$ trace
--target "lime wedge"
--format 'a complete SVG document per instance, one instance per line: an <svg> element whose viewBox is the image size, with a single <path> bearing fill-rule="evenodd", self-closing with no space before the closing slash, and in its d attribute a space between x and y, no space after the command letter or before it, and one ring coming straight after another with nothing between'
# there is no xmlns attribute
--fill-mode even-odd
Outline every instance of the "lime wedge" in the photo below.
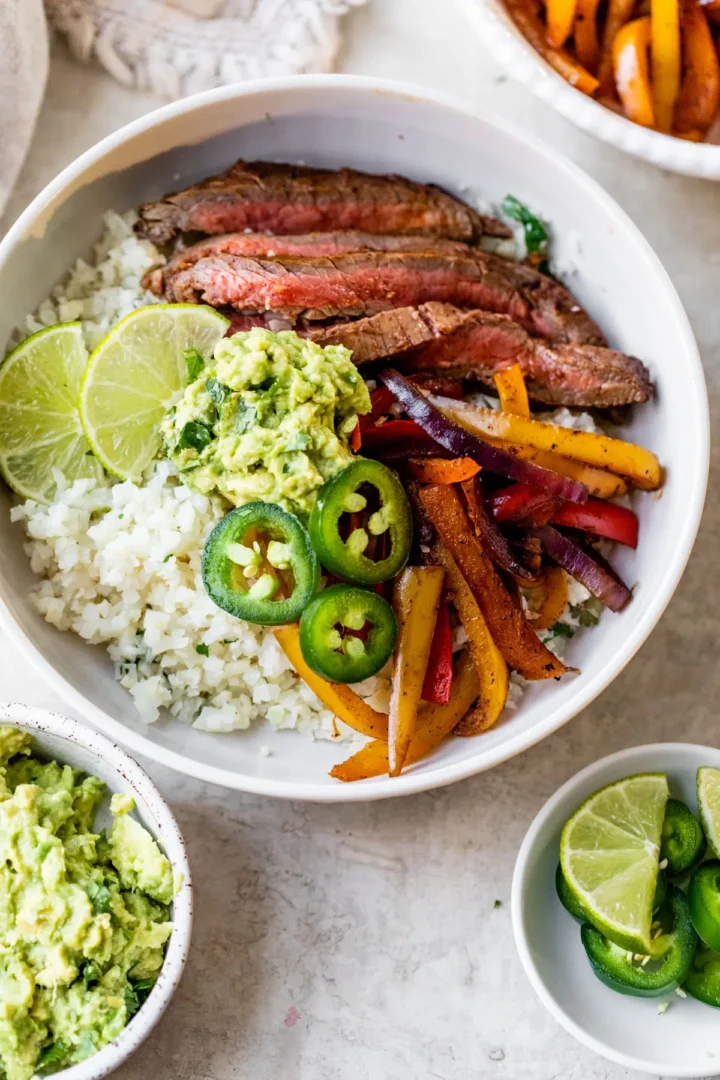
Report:
<svg viewBox="0 0 720 1080"><path fill-rule="evenodd" d="M657 878L662 829L668 792L666 775L649 773L631 776L602 788L587 799L564 826L560 844L561 866L568 888L594 925L613 942L636 953L650 953L652 910Z"/></svg>
<svg viewBox="0 0 720 1080"><path fill-rule="evenodd" d="M210 307L187 304L153 304L136 310L119 322L93 352L87 364L80 397L80 412L83 428L94 453L108 471L121 479L139 479L161 447L160 424L167 410L177 402L188 383L188 365L184 354L186 349L194 348L206 359L211 356L214 346L225 334L230 321Z"/></svg>
<svg viewBox="0 0 720 1080"><path fill-rule="evenodd" d="M700 818L708 843L714 855L720 858L720 769L712 767L700 767L697 771L697 795Z"/></svg>
<svg viewBox="0 0 720 1080"><path fill-rule="evenodd" d="M22 496L44 503L52 501L56 488L55 470L59 470L68 481L83 478L102 478L102 468L92 455L81 425L78 409L80 387L88 355L84 344L81 323L56 324L32 335L11 352L0 367L0 471L11 488Z"/></svg>

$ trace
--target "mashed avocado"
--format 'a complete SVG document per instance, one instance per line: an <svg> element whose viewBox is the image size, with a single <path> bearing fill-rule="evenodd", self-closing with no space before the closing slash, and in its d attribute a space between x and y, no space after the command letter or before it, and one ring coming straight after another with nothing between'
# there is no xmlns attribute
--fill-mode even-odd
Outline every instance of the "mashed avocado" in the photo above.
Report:
<svg viewBox="0 0 720 1080"><path fill-rule="evenodd" d="M31 736L15 729L0 726L0 1075L8 1080L27 1080L85 1059L116 1037L142 1002L158 975L171 929L169 907L173 894L172 867L148 832L128 815L135 805L130 797L115 795L112 800L113 825L108 836L94 832L92 823L106 787L100 780L53 761L41 761L31 755Z"/></svg>
<svg viewBox="0 0 720 1080"><path fill-rule="evenodd" d="M168 456L175 462L185 482L202 493L220 493L236 506L256 500L277 504L304 517L311 509L318 489L351 461L348 439L356 425L358 414L370 412L370 399L365 383L350 358L350 351L341 346L321 347L289 331L275 333L258 328L223 339L215 348L214 361L197 373L192 371L193 357L187 363L193 376L179 405L167 417L162 427Z"/></svg>

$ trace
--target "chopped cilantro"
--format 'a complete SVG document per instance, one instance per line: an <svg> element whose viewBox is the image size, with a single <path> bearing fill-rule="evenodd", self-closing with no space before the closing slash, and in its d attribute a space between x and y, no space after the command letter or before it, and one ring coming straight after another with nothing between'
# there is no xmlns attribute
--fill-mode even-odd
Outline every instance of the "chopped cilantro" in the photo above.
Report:
<svg viewBox="0 0 720 1080"><path fill-rule="evenodd" d="M546 254L549 237L544 225L531 211L512 195L507 195L502 204L502 209L508 217L521 223L523 227L527 253L529 255Z"/></svg>
<svg viewBox="0 0 720 1080"><path fill-rule="evenodd" d="M58 1040L43 1049L37 1060L35 1067L37 1071L48 1069L51 1066L58 1065L66 1060L68 1053L68 1048L62 1040Z"/></svg>
<svg viewBox="0 0 720 1080"><path fill-rule="evenodd" d="M82 968L82 979L85 989L90 989L99 983L101 975L102 974L98 966L93 961L87 961Z"/></svg>
<svg viewBox="0 0 720 1080"><path fill-rule="evenodd" d="M132 1017L139 1009L141 1004L138 995L132 985L133 984L129 984L125 987L124 994L124 1001L126 1008L128 1018Z"/></svg>
<svg viewBox="0 0 720 1080"><path fill-rule="evenodd" d="M88 883L86 888L87 894L93 905L95 912L99 914L110 912L111 899L111 895L108 889L105 885L100 885L91 880Z"/></svg>
<svg viewBox="0 0 720 1080"><path fill-rule="evenodd" d="M570 605L569 611L572 617L577 620L581 627L591 627L597 625L602 609L602 603L593 597L591 597L581 605Z"/></svg>
<svg viewBox="0 0 720 1080"><path fill-rule="evenodd" d="M196 348L192 347L184 349L184 358L187 366L188 376L188 383L194 382L198 377L204 366L204 359Z"/></svg>
<svg viewBox="0 0 720 1080"><path fill-rule="evenodd" d="M235 639L222 639L222 644L227 645L235 643Z"/></svg>
<svg viewBox="0 0 720 1080"><path fill-rule="evenodd" d="M502 907L502 901L499 899L495 899L493 907L495 908L493 909L498 909Z"/></svg>
<svg viewBox="0 0 720 1080"><path fill-rule="evenodd" d="M177 446L177 450L192 449L201 452L209 445L212 440L212 433L207 425L198 421L193 420L186 423L181 431Z"/></svg>
<svg viewBox="0 0 720 1080"><path fill-rule="evenodd" d="M208 657L209 655L209 647L207 644L201 643L196 646L196 653Z"/></svg>
<svg viewBox="0 0 720 1080"><path fill-rule="evenodd" d="M305 432L296 432L288 440L285 449L287 452L294 451L303 451L307 449L310 443L310 436Z"/></svg>
<svg viewBox="0 0 720 1080"><path fill-rule="evenodd" d="M242 398L238 398L237 405L235 423L235 431L239 434L243 434L247 432L255 425L257 417L257 411L253 406L249 406Z"/></svg>
<svg viewBox="0 0 720 1080"><path fill-rule="evenodd" d="M543 639L543 643L547 645L557 637L564 637L569 639L573 637L575 633L575 628L566 623L556 622L548 628L548 636Z"/></svg>
<svg viewBox="0 0 720 1080"><path fill-rule="evenodd" d="M163 560L163 563L167 563L173 556L172 552L166 555Z"/></svg>
<svg viewBox="0 0 720 1080"><path fill-rule="evenodd" d="M230 392L229 388L212 376L205 381L205 388L217 409L221 406Z"/></svg>

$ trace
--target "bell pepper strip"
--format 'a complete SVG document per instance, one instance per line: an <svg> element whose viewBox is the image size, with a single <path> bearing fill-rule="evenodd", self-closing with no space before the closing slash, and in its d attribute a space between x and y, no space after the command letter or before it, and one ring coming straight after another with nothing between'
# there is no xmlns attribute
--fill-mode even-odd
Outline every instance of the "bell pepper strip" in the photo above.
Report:
<svg viewBox="0 0 720 1080"><path fill-rule="evenodd" d="M720 104L720 65L716 48L706 14L694 0L682 0L680 14L684 74L674 111L673 134L691 134L696 131L706 132L714 120Z"/></svg>
<svg viewBox="0 0 720 1080"><path fill-rule="evenodd" d="M635 6L635 0L609 0L603 29L601 51L597 72L599 83L599 97L611 97L615 99L615 89L613 67L613 45L618 34L623 27L633 17Z"/></svg>
<svg viewBox="0 0 720 1080"><path fill-rule="evenodd" d="M460 486L465 502L469 519L487 557L501 569L512 576L521 586L530 587L539 583L540 577L521 562L514 553L506 537L500 530L494 519L486 508L483 494L475 480L463 481Z"/></svg>
<svg viewBox="0 0 720 1080"><path fill-rule="evenodd" d="M319 563L306 529L296 517L273 504L253 502L230 511L215 527L205 543L202 559L202 579L209 596L221 609L240 619L260 625L279 625L297 620L317 589L319 582ZM284 587L286 571L291 571L294 581L289 594ZM268 539L266 552L262 548L258 536Z"/></svg>
<svg viewBox="0 0 720 1080"><path fill-rule="evenodd" d="M323 485L318 494L309 519L308 530L312 544L323 565L341 580L357 585L372 585L392 579L406 563L412 543L412 512L401 482L380 462L359 458ZM362 512L368 505L367 498L359 491L367 485L375 489L379 500L379 508L370 513L365 527L355 529L345 538L341 532L344 515ZM390 536L390 550L386 557L378 560L369 557L371 542L388 532Z"/></svg>
<svg viewBox="0 0 720 1080"><path fill-rule="evenodd" d="M651 41L651 16L645 16L629 22L619 30L614 40L612 52L615 84L627 118L640 125L650 128L656 127L656 116L651 83L648 54Z"/></svg>
<svg viewBox="0 0 720 1080"><path fill-rule="evenodd" d="M693 925L704 945L720 953L720 860L711 860L700 865L693 874L688 891L688 901Z"/></svg>
<svg viewBox="0 0 720 1080"><path fill-rule="evenodd" d="M370 397L371 405L371 412L359 417L359 426L361 433L375 424L380 417L387 414L395 400L394 396L385 386L381 386L372 392Z"/></svg>
<svg viewBox="0 0 720 1080"><path fill-rule="evenodd" d="M330 711L340 720L359 733L371 739L387 739L388 725L387 716L373 709L348 686L327 681L312 671L303 658L300 642L299 628L297 623L275 628L274 635L296 672Z"/></svg>
<svg viewBox="0 0 720 1080"><path fill-rule="evenodd" d="M547 569L544 582L539 588L542 598L539 605L529 619L530 624L535 631L546 630L560 621L567 606L569 593L567 576L559 566L552 566Z"/></svg>
<svg viewBox="0 0 720 1080"><path fill-rule="evenodd" d="M438 613L421 695L423 701L438 704L447 704L451 699L453 668L453 638L448 605L443 597Z"/></svg>
<svg viewBox="0 0 720 1080"><path fill-rule="evenodd" d="M667 860L667 873L672 876L687 872L699 859L705 848L705 836L699 821L684 802L674 799L667 800L661 838L660 861Z"/></svg>
<svg viewBox="0 0 720 1080"><path fill-rule="evenodd" d="M398 630L388 723L389 733L389 775L399 776L405 760L415 726L444 584L444 571L437 566L405 567L395 580L393 590L393 607L397 618Z"/></svg>
<svg viewBox="0 0 720 1080"><path fill-rule="evenodd" d="M601 500L591 499L581 506L566 503L550 517L552 523L580 530L618 542L635 549L638 542L638 520L633 511Z"/></svg>
<svg viewBox="0 0 720 1080"><path fill-rule="evenodd" d="M549 44L555 48L560 48L565 45L572 29L576 11L576 0L546 0L546 9L547 39Z"/></svg>
<svg viewBox="0 0 720 1080"><path fill-rule="evenodd" d="M495 373L494 380L500 401L500 406L502 411L522 416L529 417L530 413L529 401L525 382L521 367L517 363L512 366Z"/></svg>
<svg viewBox="0 0 720 1080"><path fill-rule="evenodd" d="M634 961L632 952L611 942L589 923L585 923L581 930L581 940L596 976L608 987L622 994L641 997L655 997L667 995L683 983L690 969L697 944L697 937L691 921L685 894L678 888L671 886L668 891L669 908L672 915L672 930L654 939L651 957L658 963L650 967Z"/></svg>
<svg viewBox="0 0 720 1080"><path fill-rule="evenodd" d="M296 622L285 626L276 626L273 632L278 643L300 677L331 712L351 728L369 739L388 739L388 717L372 708L349 687L339 683L332 683L313 672L303 658L300 646L300 628Z"/></svg>
<svg viewBox="0 0 720 1080"><path fill-rule="evenodd" d="M477 698L479 691L479 681L473 660L469 650L463 650L457 657L454 668L451 700L446 704L435 704L421 705L416 728L411 740L405 760L406 767L424 758L447 737ZM329 776L344 782L353 782L387 774L389 769L388 741L378 739L370 742L344 762L333 767Z"/></svg>
<svg viewBox="0 0 720 1080"><path fill-rule="evenodd" d="M453 593L453 603L468 638L468 647L473 659L480 683L478 698L470 712L460 721L455 731L460 735L471 735L487 729L493 725L502 712L507 700L509 681L507 664L495 643L472 591L446 547L437 539L431 548L429 558L445 570L446 581Z"/></svg>
<svg viewBox="0 0 720 1080"><path fill-rule="evenodd" d="M681 49L679 0L651 0L651 25L650 46L655 125L657 129L663 132L670 132L672 125L675 104L679 94L681 77Z"/></svg>
<svg viewBox="0 0 720 1080"><path fill-rule="evenodd" d="M421 483L458 483L470 479L481 471L480 466L470 458L460 458L448 459L427 457L423 459L410 459L406 468L407 473L415 480Z"/></svg>
<svg viewBox="0 0 720 1080"><path fill-rule="evenodd" d="M600 47L597 22L597 12L599 5L599 0L577 0L573 30L573 37L578 58L581 64L592 73L596 72L600 54Z"/></svg>
<svg viewBox="0 0 720 1080"><path fill-rule="evenodd" d="M589 491L589 495L604 499L612 499L628 493L629 485L624 479L612 473L570 459L552 451L544 451L524 446L514 445L511 450L518 458L531 461L550 471L555 472L584 484ZM492 444L508 449L510 444L486 435L486 440Z"/></svg>
<svg viewBox="0 0 720 1080"><path fill-rule="evenodd" d="M390 420L366 429L363 435L363 448L365 453L380 458L387 452L398 450L403 458L419 452L441 457L448 456L442 447L417 424L412 420Z"/></svg>
<svg viewBox="0 0 720 1080"><path fill-rule="evenodd" d="M397 632L397 623L391 607L385 600L369 590L340 584L328 587L314 597L303 612L300 621L300 643L303 659L318 676L339 683L356 683L371 677L383 668L393 653Z"/></svg>
<svg viewBox="0 0 720 1080"><path fill-rule="evenodd" d="M495 520L499 523L508 523L514 525L530 525L539 527L547 523L556 512L564 505L562 501L553 496L524 484L514 484L496 491L488 497L488 504Z"/></svg>
<svg viewBox="0 0 720 1080"><path fill-rule="evenodd" d="M577 62L566 49L554 47L547 42L545 27L536 6L528 4L523 0L508 0L506 6L513 21L532 47L571 85L587 95L593 95L599 86L598 80Z"/></svg>
<svg viewBox="0 0 720 1080"><path fill-rule="evenodd" d="M582 583L595 597L599 599L612 611L620 613L632 598L632 593L613 572L600 564L599 557L595 559L566 536L551 526L547 525L537 531L549 556L571 576Z"/></svg>
<svg viewBox="0 0 720 1080"><path fill-rule="evenodd" d="M419 490L419 495L441 539L458 566L478 604L493 639L508 665L531 681L558 677L569 670L543 645L527 623L519 606L515 603L484 550L480 540L473 531L455 488L450 486L430 485Z"/></svg>
<svg viewBox="0 0 720 1080"><path fill-rule="evenodd" d="M446 399L429 399L447 417L471 432L500 439L505 443L529 446L539 450L552 451L594 467L606 469L630 479L638 487L648 491L658 488L662 481L661 467L656 456L644 448L602 434L582 431Z"/></svg>
<svg viewBox="0 0 720 1080"><path fill-rule="evenodd" d="M353 452L358 453L361 447L362 441L362 432L358 419L358 422L351 432L350 439L350 445Z"/></svg>

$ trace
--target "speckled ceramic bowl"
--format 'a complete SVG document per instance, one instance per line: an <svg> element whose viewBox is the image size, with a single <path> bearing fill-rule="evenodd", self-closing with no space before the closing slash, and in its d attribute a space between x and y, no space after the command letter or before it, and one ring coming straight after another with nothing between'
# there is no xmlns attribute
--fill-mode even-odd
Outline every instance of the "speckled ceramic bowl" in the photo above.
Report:
<svg viewBox="0 0 720 1080"><path fill-rule="evenodd" d="M173 929L160 975L147 1000L116 1039L86 1061L54 1074L66 1080L100 1080L116 1070L142 1043L162 1016L179 983L189 951L192 921L192 890L191 877L183 839L171 810L147 775L131 757L105 736L71 719L48 711L19 704L0 704L0 723L12 725L31 732L39 754L82 770L103 780L108 787L108 795L120 792L132 796L136 804L135 816L155 837L171 863L174 875L181 883L172 906ZM109 810L104 802L100 810L101 820L104 806L109 820Z"/></svg>
<svg viewBox="0 0 720 1080"><path fill-rule="evenodd" d="M514 24L501 0L460 0L470 20L475 27L483 44L512 77L523 83L559 113L592 135L624 151L668 170L700 178L720 180L720 126L716 123L708 142L694 143L649 130L622 117L571 86L537 53Z"/></svg>

